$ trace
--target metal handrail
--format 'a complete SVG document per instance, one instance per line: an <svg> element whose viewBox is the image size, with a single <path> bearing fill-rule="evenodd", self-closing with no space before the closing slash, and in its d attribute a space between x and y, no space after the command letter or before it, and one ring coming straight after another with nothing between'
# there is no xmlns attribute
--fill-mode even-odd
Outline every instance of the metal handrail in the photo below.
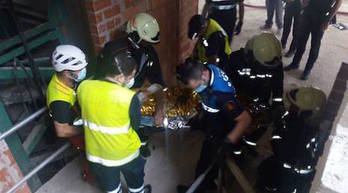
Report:
<svg viewBox="0 0 348 193"><path fill-rule="evenodd" d="M9 190L8 189L7 193L11 193L15 191L17 189L25 182L48 164L64 151L70 146L70 143L66 143L56 151L26 175ZM46 112L47 108L48 107L43 107L23 120L18 123L17 123L5 132L0 135L0 140L4 139L15 132L19 129L21 128L38 117L45 112Z"/></svg>
<svg viewBox="0 0 348 193"><path fill-rule="evenodd" d="M50 156L46 159L40 164L36 167L30 172L26 175L18 182L9 190L8 189L7 193L11 193L15 191L18 188L25 182L34 175L40 170L48 164L53 160L60 154L67 149L70 145L71 144L67 142Z"/></svg>
<svg viewBox="0 0 348 193"><path fill-rule="evenodd" d="M16 131L39 116L47 110L47 107L43 107L34 113L18 123L17 123L14 125L9 129L5 132L0 135L0 140L2 140Z"/></svg>

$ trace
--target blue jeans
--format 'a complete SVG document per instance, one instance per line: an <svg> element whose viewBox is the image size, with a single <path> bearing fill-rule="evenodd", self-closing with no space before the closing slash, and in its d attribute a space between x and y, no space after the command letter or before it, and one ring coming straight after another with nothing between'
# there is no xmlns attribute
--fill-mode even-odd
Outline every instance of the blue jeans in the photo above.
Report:
<svg viewBox="0 0 348 193"><path fill-rule="evenodd" d="M282 0L266 0L267 16L266 24L268 27L272 27L273 23L273 21L274 11L276 14L276 19L275 17L276 23L278 28L282 28L283 26L283 9Z"/></svg>

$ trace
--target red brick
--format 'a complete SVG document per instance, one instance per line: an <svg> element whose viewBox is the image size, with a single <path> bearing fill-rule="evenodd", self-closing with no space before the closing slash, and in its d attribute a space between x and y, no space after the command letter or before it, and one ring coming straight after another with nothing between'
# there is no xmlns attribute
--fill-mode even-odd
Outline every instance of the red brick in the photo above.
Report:
<svg viewBox="0 0 348 193"><path fill-rule="evenodd" d="M7 150L4 152L4 156L5 154L10 160L10 165L14 164L16 162L11 152L9 151L11 150Z"/></svg>
<svg viewBox="0 0 348 193"><path fill-rule="evenodd" d="M115 25L116 27L120 26L121 22L121 18L120 17L116 17L115 20Z"/></svg>
<svg viewBox="0 0 348 193"><path fill-rule="evenodd" d="M98 30L96 25L95 24L91 24L89 25L90 33L93 34L98 34Z"/></svg>
<svg viewBox="0 0 348 193"><path fill-rule="evenodd" d="M105 43L105 36L100 36L100 37L94 34L92 34L92 39L94 43L94 44L101 45Z"/></svg>
<svg viewBox="0 0 348 193"><path fill-rule="evenodd" d="M111 17L115 16L120 13L120 5L118 4L116 5L115 5L110 8L105 9L103 13L104 14L104 18L107 19Z"/></svg>
<svg viewBox="0 0 348 193"><path fill-rule="evenodd" d="M113 30L111 29L115 28L115 20L111 19L113 20L108 21L107 24L107 29L109 30Z"/></svg>
<svg viewBox="0 0 348 193"><path fill-rule="evenodd" d="M23 184L25 185L21 185L23 186L19 188L16 192L17 193L31 193L31 192L28 186L26 185L28 184Z"/></svg>
<svg viewBox="0 0 348 193"><path fill-rule="evenodd" d="M124 1L126 9L130 8L130 7L134 6L133 0L126 0Z"/></svg>
<svg viewBox="0 0 348 193"><path fill-rule="evenodd" d="M166 3L169 3L165 0L151 0L151 8L154 9L158 9L162 7L163 8Z"/></svg>
<svg viewBox="0 0 348 193"><path fill-rule="evenodd" d="M7 168L4 168L0 170L0 182L7 182L7 178L8 172Z"/></svg>
<svg viewBox="0 0 348 193"><path fill-rule="evenodd" d="M137 6L136 7L132 7L128 9L124 12L123 13L123 17L124 21L127 21L134 17L136 14L141 12L144 11L141 7Z"/></svg>
<svg viewBox="0 0 348 193"><path fill-rule="evenodd" d="M107 25L105 24L100 24L97 26L98 34L100 34L106 31L107 29Z"/></svg>
<svg viewBox="0 0 348 193"><path fill-rule="evenodd" d="M103 16L101 12L97 13L93 12L89 12L88 15L88 21L93 24L97 24L101 22L103 20Z"/></svg>
<svg viewBox="0 0 348 193"><path fill-rule="evenodd" d="M100 53L100 52L102 48L102 46L100 46L96 45L94 49L96 54Z"/></svg>
<svg viewBox="0 0 348 193"><path fill-rule="evenodd" d="M97 11L101 10L111 5L111 0L97 0L99 1L92 2L88 2L87 4L87 8L88 10L92 10L96 12Z"/></svg>

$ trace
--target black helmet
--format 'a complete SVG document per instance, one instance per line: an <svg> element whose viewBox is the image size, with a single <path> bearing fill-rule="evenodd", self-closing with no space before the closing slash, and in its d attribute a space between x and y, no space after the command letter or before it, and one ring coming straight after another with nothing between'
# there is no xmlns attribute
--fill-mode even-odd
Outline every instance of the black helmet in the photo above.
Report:
<svg viewBox="0 0 348 193"><path fill-rule="evenodd" d="M108 74L119 74L121 73L127 76L132 73L134 69L136 69L137 64L135 59L134 58L130 49L128 40L126 38L122 38L107 43L101 51L100 55L99 55L97 60L98 64L100 67L98 71L100 76L103 77Z"/></svg>

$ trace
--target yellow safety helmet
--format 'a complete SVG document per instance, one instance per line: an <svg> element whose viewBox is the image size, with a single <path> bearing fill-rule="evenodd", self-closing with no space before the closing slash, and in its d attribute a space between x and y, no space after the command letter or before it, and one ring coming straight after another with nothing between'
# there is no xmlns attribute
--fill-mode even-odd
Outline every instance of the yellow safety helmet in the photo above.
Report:
<svg viewBox="0 0 348 193"><path fill-rule="evenodd" d="M129 34L136 31L140 39L139 41L144 40L151 43L157 43L160 41L159 36L159 31L160 31L158 22L157 21L154 17L149 14L145 13L139 13L133 18L129 21L127 23L126 32Z"/></svg>
<svg viewBox="0 0 348 193"><path fill-rule="evenodd" d="M262 33L251 38L246 44L245 48L248 52L248 50L252 50L255 58L259 63L265 66L269 67L273 67L276 63L272 63L276 57L277 58L281 61L282 56L282 52L281 54L282 49L280 41L276 38L274 34L272 33L262 32L264 33Z"/></svg>
<svg viewBox="0 0 348 193"><path fill-rule="evenodd" d="M302 88L297 88L289 90L286 94L291 106L297 107L294 109L297 109L298 113L306 113L307 115L307 123L310 125L315 125L319 123L322 116L324 112L324 108L326 104L326 96L324 92L316 88L312 87L300 87Z"/></svg>

